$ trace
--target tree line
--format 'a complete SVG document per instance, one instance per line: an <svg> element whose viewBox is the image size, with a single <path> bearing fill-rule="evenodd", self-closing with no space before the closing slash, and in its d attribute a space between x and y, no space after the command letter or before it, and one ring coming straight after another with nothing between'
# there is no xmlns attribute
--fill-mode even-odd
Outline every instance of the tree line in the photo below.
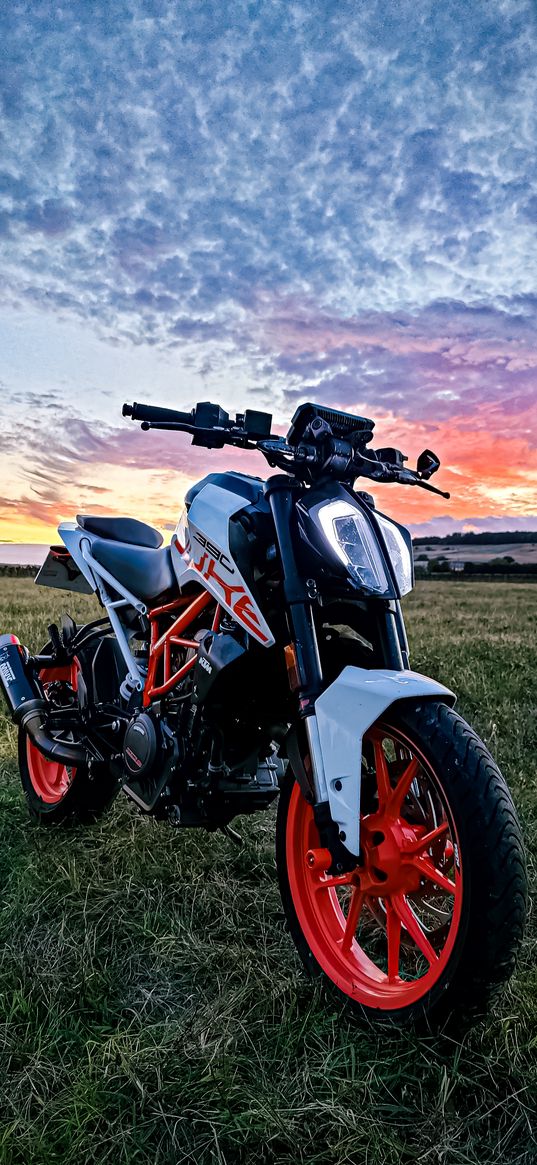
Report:
<svg viewBox="0 0 537 1165"><path fill-rule="evenodd" d="M469 533L454 533L443 536L421 536L413 539L413 544L417 546L424 545L465 545L488 544L493 545L509 543L532 543L537 542L537 530L535 531L517 531Z"/></svg>

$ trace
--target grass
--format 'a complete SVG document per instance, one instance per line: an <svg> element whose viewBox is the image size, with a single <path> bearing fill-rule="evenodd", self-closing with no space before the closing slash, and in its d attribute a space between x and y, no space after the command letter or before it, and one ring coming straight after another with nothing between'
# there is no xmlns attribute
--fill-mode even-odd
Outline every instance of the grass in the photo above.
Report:
<svg viewBox="0 0 537 1165"><path fill-rule="evenodd" d="M537 983L533 919L517 973L493 1015L481 1026L457 1036L382 1033L373 1026L356 1026L305 980L283 924L273 862L273 812L241 825L246 845L238 851L223 836L175 830L140 817L123 797L97 827L45 831L28 822L15 764L15 735L2 707L0 726L0 869L2 877L0 957L0 1163L7 1165L83 1165L87 1162L218 1165L411 1165L536 1165L535 1109L537 1090ZM441 679L460 693L458 706L489 744L505 771L523 819L530 856L530 881L534 885L537 826L535 779L537 640L537 588L527 584L420 583L406 606L414 667ZM29 580L0 579L0 630L13 630L35 650L46 637L46 624L67 605L81 620L91 601L36 589Z"/></svg>

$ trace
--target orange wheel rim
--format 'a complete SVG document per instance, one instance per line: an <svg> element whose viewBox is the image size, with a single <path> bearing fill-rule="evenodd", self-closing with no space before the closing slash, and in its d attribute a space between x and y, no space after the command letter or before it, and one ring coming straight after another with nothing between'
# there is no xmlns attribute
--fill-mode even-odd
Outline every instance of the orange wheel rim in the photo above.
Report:
<svg viewBox="0 0 537 1165"><path fill-rule="evenodd" d="M73 767L68 767L59 762L46 759L28 737L26 744L26 753L29 776L33 788L38 797L47 804L56 804L62 801L74 779L77 770ZM40 673L40 678L46 693L47 686L54 682L62 681L70 683L75 692L77 685L78 665L75 659L70 666L61 668L45 669Z"/></svg>
<svg viewBox="0 0 537 1165"><path fill-rule="evenodd" d="M60 763L49 760L44 757L30 740L27 740L27 761L30 778L33 788L42 801L49 804L54 804L62 801L70 786L76 773L76 768L68 768Z"/></svg>
<svg viewBox="0 0 537 1165"><path fill-rule="evenodd" d="M424 997L438 981L450 960L460 923L462 904L462 875L459 844L444 792L430 766L399 730L377 726L364 737L364 755L370 757L363 789L370 789L361 819L361 861L352 872L337 876L328 875L329 853L321 848L311 806L305 801L297 784L293 787L288 811L286 842L290 890L300 926L317 963L340 990L365 1006L384 1009L406 1008Z"/></svg>

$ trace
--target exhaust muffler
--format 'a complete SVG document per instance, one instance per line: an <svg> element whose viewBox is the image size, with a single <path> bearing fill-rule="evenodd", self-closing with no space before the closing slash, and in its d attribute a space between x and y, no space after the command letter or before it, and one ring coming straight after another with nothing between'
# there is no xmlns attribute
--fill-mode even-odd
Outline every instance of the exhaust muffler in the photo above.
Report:
<svg viewBox="0 0 537 1165"><path fill-rule="evenodd" d="M0 684L13 720L22 727L39 751L48 759L70 766L79 766L87 763L87 753L83 745L73 742L57 741L47 731L46 726L48 705L31 666L29 653L20 643L16 636L11 634L0 635Z"/></svg>

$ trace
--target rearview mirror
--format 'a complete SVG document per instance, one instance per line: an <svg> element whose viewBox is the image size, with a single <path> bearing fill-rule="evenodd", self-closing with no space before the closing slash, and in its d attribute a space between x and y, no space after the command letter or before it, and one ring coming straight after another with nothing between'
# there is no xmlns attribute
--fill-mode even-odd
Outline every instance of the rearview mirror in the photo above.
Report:
<svg viewBox="0 0 537 1165"><path fill-rule="evenodd" d="M417 470L420 476L424 479L430 478L440 467L440 461L436 454L430 450L426 449L419 456L417 460Z"/></svg>

